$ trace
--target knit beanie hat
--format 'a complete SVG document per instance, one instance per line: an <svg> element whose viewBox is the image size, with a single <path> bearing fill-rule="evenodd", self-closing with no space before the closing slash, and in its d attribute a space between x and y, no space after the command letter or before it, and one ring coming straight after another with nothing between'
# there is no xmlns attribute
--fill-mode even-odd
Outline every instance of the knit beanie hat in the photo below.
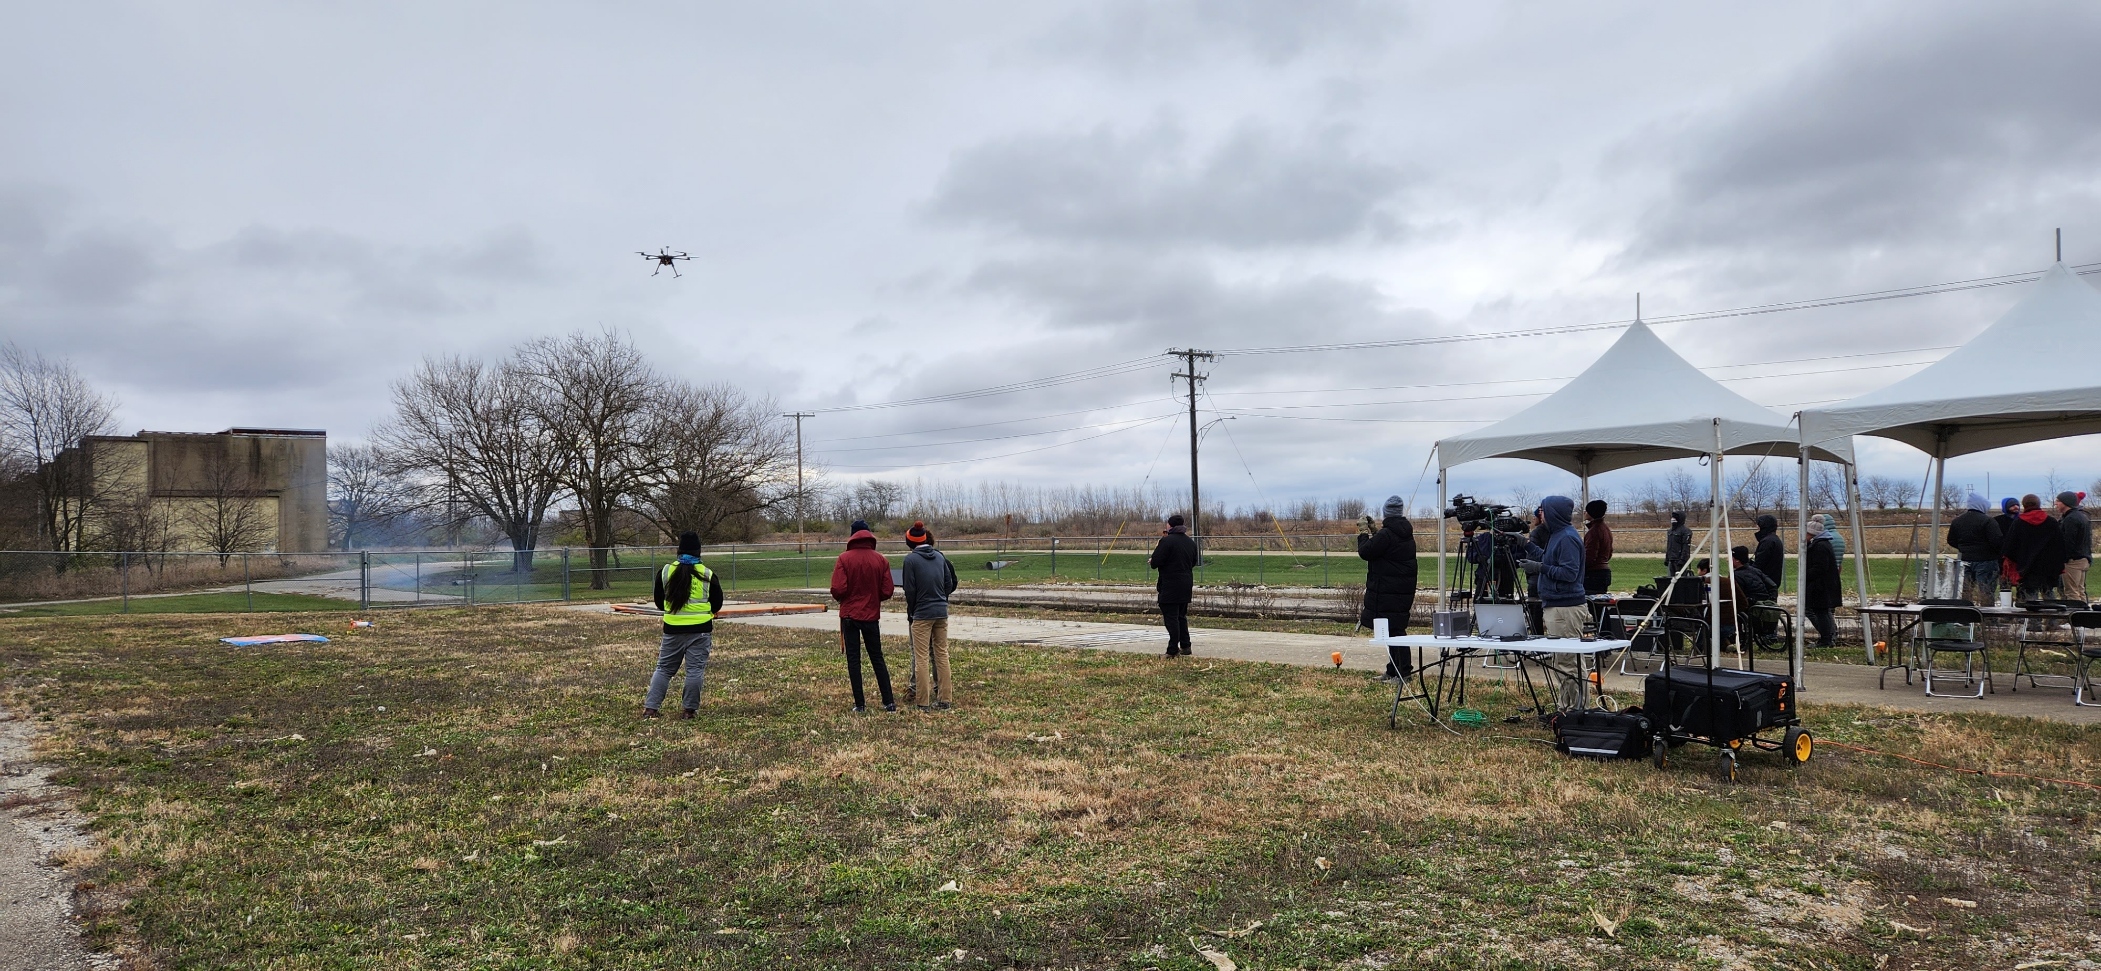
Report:
<svg viewBox="0 0 2101 971"><path fill-rule="evenodd" d="M1821 519L1811 518L1806 523L1808 536L1815 537L1823 535L1825 531L1825 527Z"/></svg>
<svg viewBox="0 0 2101 971"><path fill-rule="evenodd" d="M2080 497L2075 493L2071 491L2065 491L2059 493L2056 497L2057 501L2065 506L2069 509L2073 509L2079 506Z"/></svg>
<svg viewBox="0 0 2101 971"><path fill-rule="evenodd" d="M1392 495L1385 500L1382 511L1384 518L1391 518L1404 517L1406 513L1405 500L1397 495Z"/></svg>
<svg viewBox="0 0 2101 971"><path fill-rule="evenodd" d="M856 518L851 524L849 528L849 534L864 531L873 531L865 520Z"/></svg>
<svg viewBox="0 0 2101 971"><path fill-rule="evenodd" d="M906 533L904 538L907 545L915 548L932 542L933 536L926 528L922 521L915 521Z"/></svg>
<svg viewBox="0 0 2101 971"><path fill-rule="evenodd" d="M1585 507L1586 516L1593 519L1602 518L1606 513L1608 507L1606 501L1601 499L1596 499L1590 501Z"/></svg>
<svg viewBox="0 0 2101 971"><path fill-rule="evenodd" d="M1186 525L1186 519L1180 514L1171 514L1167 520L1167 524L1171 527L1181 527Z"/></svg>
<svg viewBox="0 0 2101 971"><path fill-rule="evenodd" d="M1738 545L1731 548L1732 558L1747 562L1751 561L1751 553L1747 546Z"/></svg>
<svg viewBox="0 0 2101 971"><path fill-rule="evenodd" d="M678 555L693 556L698 556L701 552L702 545L699 537L695 531L686 531L681 533L678 539L677 549Z"/></svg>

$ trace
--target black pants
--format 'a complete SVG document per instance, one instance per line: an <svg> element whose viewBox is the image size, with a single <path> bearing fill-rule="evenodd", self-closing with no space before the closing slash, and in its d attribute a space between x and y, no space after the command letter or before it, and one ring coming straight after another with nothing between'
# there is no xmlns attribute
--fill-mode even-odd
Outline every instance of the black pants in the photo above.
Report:
<svg viewBox="0 0 2101 971"><path fill-rule="evenodd" d="M1609 569L1601 570L1586 570L1583 579L1586 594L1603 594L1609 591L1613 572Z"/></svg>
<svg viewBox="0 0 2101 971"><path fill-rule="evenodd" d="M1170 640L1170 648L1182 653L1189 653L1191 645L1188 620L1188 612L1189 606L1188 602L1172 603L1161 601L1159 605L1163 619L1163 623Z"/></svg>
<svg viewBox="0 0 2101 971"><path fill-rule="evenodd" d="M1835 623L1832 607L1806 609L1808 619L1818 635L1816 647L1830 647L1835 645Z"/></svg>
<svg viewBox="0 0 2101 971"><path fill-rule="evenodd" d="M1414 655L1414 650L1405 648L1397 651L1389 649L1389 658L1384 672L1386 677L1407 677L1412 675L1413 669L1412 659ZM1397 617L1387 616L1389 636L1401 636L1407 633L1410 618L1405 615ZM1360 625L1368 630L1373 629L1372 621L1379 619L1374 617L1361 618ZM1398 668L1392 658L1397 656L1403 660Z"/></svg>
<svg viewBox="0 0 2101 971"><path fill-rule="evenodd" d="M887 706L895 704L890 678L881 648L879 621L856 621L842 617L840 622L847 666L855 708L866 707L861 667L861 654L864 643L877 680L883 704Z"/></svg>

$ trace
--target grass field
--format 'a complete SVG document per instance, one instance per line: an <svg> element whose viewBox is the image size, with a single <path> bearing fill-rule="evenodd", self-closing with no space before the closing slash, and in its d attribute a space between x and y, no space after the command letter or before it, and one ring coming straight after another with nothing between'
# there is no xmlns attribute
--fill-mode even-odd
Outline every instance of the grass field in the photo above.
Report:
<svg viewBox="0 0 2101 971"><path fill-rule="evenodd" d="M227 613L251 610L281 612L352 611L360 609L357 602L302 594L219 592L198 594L132 597L127 605L122 599L103 599L6 609L0 616L19 617L92 616L123 614L176 613L180 614Z"/></svg>
<svg viewBox="0 0 2101 971"><path fill-rule="evenodd" d="M527 608L408 612L324 646L238 651L216 643L224 617L0 619L7 705L45 733L41 752L80 793L105 848L76 856L91 941L159 967L1214 968L1206 949L1248 968L1949 968L2100 959L2101 794L2072 787L1937 771L1828 745L1799 772L1751 755L1743 783L1719 782L1699 756L1672 770L1566 760L1528 723L1451 734L1425 725L1386 730L1384 688L1361 674L1131 655L959 644L955 712L851 716L835 648L826 634L724 625L699 720L643 722L633 718L656 639L649 621ZM2090 730L1981 717L1904 716L1830 708L1809 714L1820 736L1963 765L2093 780L2101 742ZM1476 702L1500 716L1512 703L1490 694Z"/></svg>

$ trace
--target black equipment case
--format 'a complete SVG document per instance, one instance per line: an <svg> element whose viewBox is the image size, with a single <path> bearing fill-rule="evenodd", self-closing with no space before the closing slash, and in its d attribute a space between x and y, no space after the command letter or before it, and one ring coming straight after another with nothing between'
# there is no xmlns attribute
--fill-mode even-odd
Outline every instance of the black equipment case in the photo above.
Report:
<svg viewBox="0 0 2101 971"><path fill-rule="evenodd" d="M1661 725L1677 734L1719 741L1748 738L1766 729L1797 724L1792 680L1786 676L1730 669L1675 666L1652 672L1646 678L1643 708Z"/></svg>
<svg viewBox="0 0 2101 971"><path fill-rule="evenodd" d="M1598 709L1566 711L1555 716L1552 722L1558 751L1574 756L1601 759L1636 759L1649 756L1655 730L1650 721L1637 709L1617 712Z"/></svg>

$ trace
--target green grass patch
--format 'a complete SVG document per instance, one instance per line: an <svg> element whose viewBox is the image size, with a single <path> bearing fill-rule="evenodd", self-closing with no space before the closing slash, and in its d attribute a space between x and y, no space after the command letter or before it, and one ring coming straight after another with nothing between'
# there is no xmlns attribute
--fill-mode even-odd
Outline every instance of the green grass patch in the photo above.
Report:
<svg viewBox="0 0 2101 971"><path fill-rule="evenodd" d="M233 650L217 643L225 617L0 619L5 704L44 733L39 755L80 791L103 847L77 856L90 941L160 967L1206 968L1201 946L1249 968L1680 968L1727 960L1772 967L2000 966L2036 959L2092 960L2099 799L2089 790L1933 771L1828 745L1801 771L1764 752L1745 755L1744 783L1723 783L1689 752L1672 771L1557 756L1538 725L1499 723L1520 701L1484 683L1471 699L1493 727L1454 733L1413 722L1386 729L1387 688L1362 674L1212 660L957 643L956 711L852 716L833 634L722 624L699 719L641 722L635 716L657 643L651 620L524 608L400 612L328 644ZM1960 764L2092 780L2101 742L2089 729L1998 718L1811 709L1821 737Z"/></svg>
<svg viewBox="0 0 2101 971"><path fill-rule="evenodd" d="M286 612L353 611L361 609L355 601L301 594L218 592L213 593L167 596L143 596L131 598L128 603L120 599L94 600L6 609L0 616L28 617L98 616L124 614L217 614L256 611Z"/></svg>

